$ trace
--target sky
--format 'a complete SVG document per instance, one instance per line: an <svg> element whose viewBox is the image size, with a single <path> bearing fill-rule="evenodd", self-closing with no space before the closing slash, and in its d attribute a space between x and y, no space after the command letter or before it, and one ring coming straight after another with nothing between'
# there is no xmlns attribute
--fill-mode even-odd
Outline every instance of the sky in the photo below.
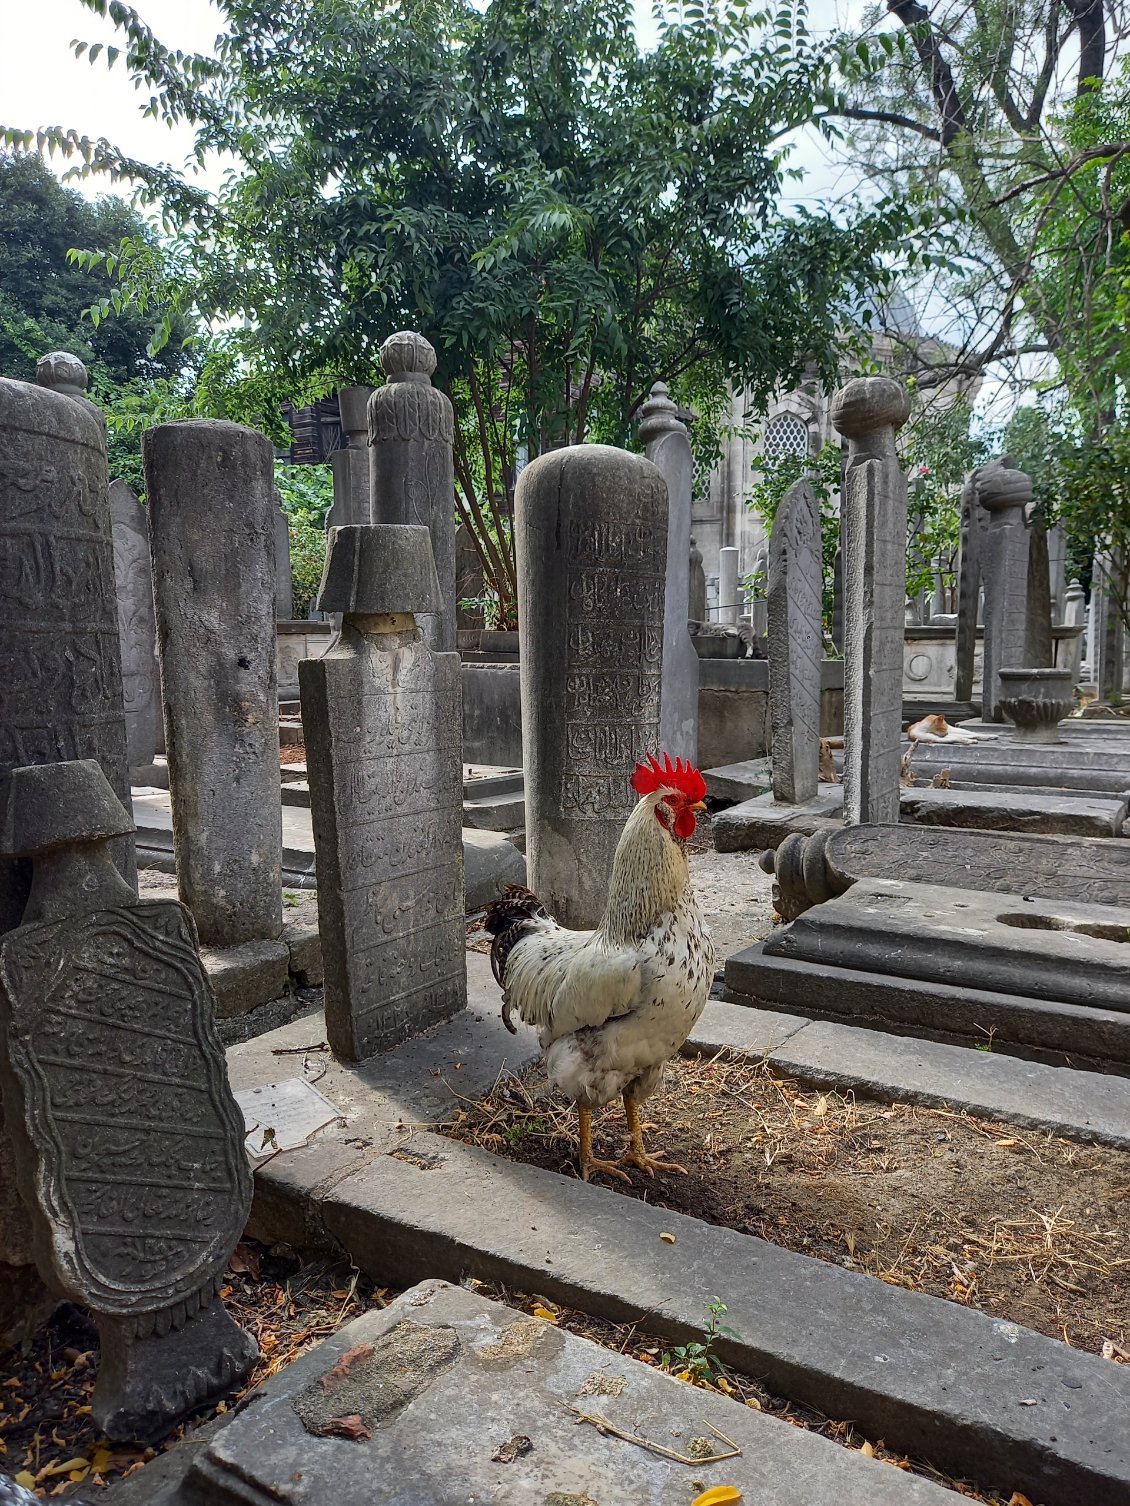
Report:
<svg viewBox="0 0 1130 1506"><path fill-rule="evenodd" d="M162 122L143 118L144 96L134 91L120 62L109 70L103 54L94 63L74 57L70 44L75 38L91 43L121 43L112 24L97 17L77 0L0 0L0 125L24 129L57 126L95 138L105 137L132 157L182 166L191 148L192 134L188 126L171 129ZM220 25L212 0L132 0L140 15L166 45L190 52L209 52ZM806 181L790 187L789 198L810 205L842 188L840 167L828 160L825 145L812 133L804 133L793 161L806 169ZM862 0L810 0L810 17L813 29L830 29L854 19L862 8ZM645 47L655 35L650 0L636 0L637 31ZM88 197L115 191L128 196L128 185L115 187L99 176L71 184ZM61 175L70 164L57 156L52 165ZM204 181L218 181L218 167Z"/></svg>

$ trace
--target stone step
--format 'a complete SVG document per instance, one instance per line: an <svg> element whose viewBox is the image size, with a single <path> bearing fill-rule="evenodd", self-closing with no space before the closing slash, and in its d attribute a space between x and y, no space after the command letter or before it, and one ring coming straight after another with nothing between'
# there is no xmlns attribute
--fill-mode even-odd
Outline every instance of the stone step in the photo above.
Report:
<svg viewBox="0 0 1130 1506"><path fill-rule="evenodd" d="M477 910L497 896L503 883L525 883L525 860L513 843L500 833L464 827L462 833L465 871L466 904L469 911ZM134 791L133 814L137 829L138 865L167 872L175 872L171 811L168 792L158 790ZM315 888L317 884L315 854L310 810L303 805L282 805L283 866L283 888Z"/></svg>
<svg viewBox="0 0 1130 1506"><path fill-rule="evenodd" d="M728 1306L727 1323L737 1336L719 1340L722 1361L835 1418L849 1417L885 1443L1005 1492L1020 1490L1045 1506L1126 1506L1130 1501L1130 1370L974 1310L913 1292L558 1174L496 1158L488 1153L425 1132L335 1184L321 1204L323 1222L361 1268L381 1281L417 1281L423 1273L457 1282L470 1275L536 1293L619 1323L637 1323L681 1343L701 1336L703 1304L716 1295Z"/></svg>
<svg viewBox="0 0 1130 1506"><path fill-rule="evenodd" d="M179 1448L122 1485L114 1506L237 1506L284 1499L277 1482L300 1480L301 1500L321 1506L447 1506L456 1501L562 1506L687 1506L693 1492L731 1484L746 1502L788 1506L955 1506L959 1498L941 1486L846 1449L816 1434L702 1391L537 1318L438 1280L415 1285L382 1310L369 1310L270 1379L249 1404L197 1447ZM581 1423L576 1413L606 1417L613 1426L691 1460L696 1439L707 1436L715 1454L729 1454L731 1439L737 1454L712 1463L680 1462ZM371 1435L360 1444L317 1435L331 1417L358 1415ZM347 1378L323 1390L322 1380L351 1351L355 1357ZM498 1459L500 1447L516 1437L529 1445L508 1462ZM149 1486L149 1470L162 1474Z"/></svg>

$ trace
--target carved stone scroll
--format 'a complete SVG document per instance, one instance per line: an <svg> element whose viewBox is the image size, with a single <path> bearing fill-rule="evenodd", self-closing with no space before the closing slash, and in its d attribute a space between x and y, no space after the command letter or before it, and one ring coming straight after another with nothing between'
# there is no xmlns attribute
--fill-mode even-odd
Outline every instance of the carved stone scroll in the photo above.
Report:
<svg viewBox="0 0 1130 1506"><path fill-rule="evenodd" d="M662 475L648 460L606 446L582 445L542 456L525 469L518 484L515 527L522 646L521 672L529 870L533 887L561 923L574 927L595 926L604 908L616 842L636 799L629 780L636 761L659 749L667 550L668 494Z"/></svg>
<svg viewBox="0 0 1130 1506"><path fill-rule="evenodd" d="M249 1213L251 1186L243 1150L243 1122L228 1086L224 1055L213 1026L214 1004L188 912L174 901L140 902L106 856L109 841L132 830L132 823L93 760L15 770L0 850L32 859L33 879L23 924L0 941L0 1075L21 1196L31 1215L34 1256L42 1277L54 1291L94 1311L103 1350L93 1402L95 1424L111 1439L149 1440L210 1396L224 1392L247 1371L257 1352L254 1341L231 1321L218 1295L223 1272Z"/></svg>

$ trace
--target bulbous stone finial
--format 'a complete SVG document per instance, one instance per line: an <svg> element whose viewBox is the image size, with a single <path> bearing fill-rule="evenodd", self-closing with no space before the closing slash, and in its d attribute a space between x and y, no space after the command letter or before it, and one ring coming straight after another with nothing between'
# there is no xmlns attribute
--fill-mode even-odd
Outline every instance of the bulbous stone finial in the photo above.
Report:
<svg viewBox="0 0 1130 1506"><path fill-rule="evenodd" d="M380 362L382 368L389 382L408 381L429 383L437 363L436 352L428 340L417 332L403 331L393 334L385 340L380 349Z"/></svg>
<svg viewBox="0 0 1130 1506"><path fill-rule="evenodd" d="M639 439L646 443L666 432L686 433L686 427L678 416L678 407L669 397L667 385L658 380L652 387L648 399L641 405L638 426Z"/></svg>
<svg viewBox="0 0 1130 1506"><path fill-rule="evenodd" d="M979 468L975 475L979 504L990 512L1002 511L1024 507L1033 500L1033 487L1030 477L1016 466L1010 456L1003 456Z"/></svg>
<svg viewBox="0 0 1130 1506"><path fill-rule="evenodd" d="M89 376L83 362L73 355L62 351L56 351L43 355L36 364L36 377L38 385L70 397L85 397Z"/></svg>
<svg viewBox="0 0 1130 1506"><path fill-rule="evenodd" d="M894 379L879 375L852 379L836 392L832 400L830 415L832 424L839 433L847 437L860 436L888 426L896 431L906 422L910 412L909 396L904 386Z"/></svg>

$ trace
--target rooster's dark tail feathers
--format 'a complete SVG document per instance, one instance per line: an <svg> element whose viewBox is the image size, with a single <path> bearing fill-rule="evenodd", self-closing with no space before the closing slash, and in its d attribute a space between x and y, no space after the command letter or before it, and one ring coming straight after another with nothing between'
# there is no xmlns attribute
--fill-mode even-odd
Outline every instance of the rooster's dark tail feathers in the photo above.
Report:
<svg viewBox="0 0 1130 1506"><path fill-rule="evenodd" d="M502 898L486 906L482 927L493 937L490 956L493 975L500 987L504 987L506 962L513 947L529 929L531 920L550 919L549 913L538 897L525 886L511 884L505 886Z"/></svg>

